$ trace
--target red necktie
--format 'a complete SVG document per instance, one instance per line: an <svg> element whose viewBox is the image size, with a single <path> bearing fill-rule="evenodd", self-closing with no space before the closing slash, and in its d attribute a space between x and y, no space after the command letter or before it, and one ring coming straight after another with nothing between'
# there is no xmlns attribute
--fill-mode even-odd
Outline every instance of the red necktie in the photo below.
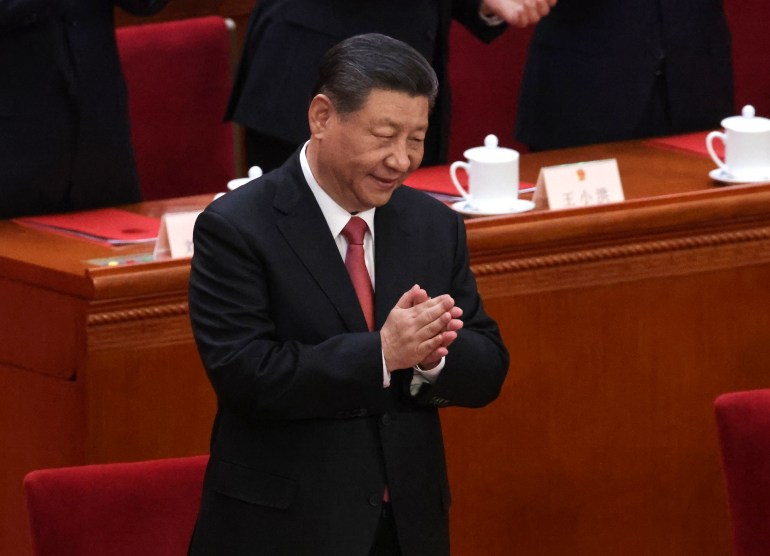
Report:
<svg viewBox="0 0 770 556"><path fill-rule="evenodd" d="M341 232L348 242L348 246L345 259L345 265L355 289L368 326L370 331L374 329L374 294L369 274L365 262L363 240L368 227L365 221L359 217L353 216L346 225Z"/></svg>
<svg viewBox="0 0 770 556"><path fill-rule="evenodd" d="M349 241L345 259L345 264L355 289L368 326L370 331L374 329L374 294L369 274L366 267L363 240L368 227L365 221L359 217L353 216L342 230L342 234ZM389 491L386 485L383 494L383 502L390 502Z"/></svg>

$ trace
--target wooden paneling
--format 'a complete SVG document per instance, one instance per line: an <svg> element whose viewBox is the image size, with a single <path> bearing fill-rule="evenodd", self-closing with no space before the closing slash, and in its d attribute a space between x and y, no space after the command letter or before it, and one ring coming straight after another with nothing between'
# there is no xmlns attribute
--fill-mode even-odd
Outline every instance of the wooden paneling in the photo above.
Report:
<svg viewBox="0 0 770 556"><path fill-rule="evenodd" d="M18 368L3 361L0 364L0 467L0 553L15 556L25 556L31 552L27 519L23 496L22 479L29 471L43 467L58 467L84 461L84 444L83 433L85 421L82 383ZM30 351L46 349L33 339L25 341ZM1 344L6 341L8 324L2 321Z"/></svg>
<svg viewBox="0 0 770 556"><path fill-rule="evenodd" d="M512 363L501 399L482 411L451 409L442 414L453 493L453 547L456 554L599 555L730 555L730 534L712 405L713 399L722 392L770 386L770 312L764 309L770 302L770 186L749 186L718 190L702 175L702 191L630 201L621 205L469 222L468 229L474 269L489 312L499 320ZM643 184L644 175L629 170L623 176L631 191ZM667 154L676 167L690 156Z"/></svg>
<svg viewBox="0 0 770 556"><path fill-rule="evenodd" d="M87 261L110 256L127 256L148 252L149 246L113 248L22 227L10 222L0 222L0 439L3 450L0 489L0 553L22 556L31 553L21 480L32 469L113 461L126 461L206 453L216 402L198 357L190 329L186 303L189 260L107 268L95 266ZM190 207L190 201L180 200L143 206L143 212L157 216L173 205L178 210ZM201 206L211 195L194 200L193 206Z"/></svg>

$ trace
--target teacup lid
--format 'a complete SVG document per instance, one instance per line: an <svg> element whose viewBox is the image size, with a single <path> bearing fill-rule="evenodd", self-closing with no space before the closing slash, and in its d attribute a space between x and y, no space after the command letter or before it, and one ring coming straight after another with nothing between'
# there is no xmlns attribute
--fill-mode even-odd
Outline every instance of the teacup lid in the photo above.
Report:
<svg viewBox="0 0 770 556"><path fill-rule="evenodd" d="M248 171L248 177L240 178L236 178L228 181L227 186L229 190L234 190L248 182L260 177L263 175L262 169L258 166L252 166Z"/></svg>
<svg viewBox="0 0 770 556"><path fill-rule="evenodd" d="M743 107L741 116L732 116L724 119L721 123L725 129L741 132L763 132L770 131L770 119L762 117L756 116L755 109L752 105L747 105Z"/></svg>
<svg viewBox="0 0 770 556"><path fill-rule="evenodd" d="M471 161L486 162L509 162L514 160L518 157L519 153L513 149L498 146L498 138L493 134L485 136L484 147L476 147L468 149L464 153L465 158Z"/></svg>

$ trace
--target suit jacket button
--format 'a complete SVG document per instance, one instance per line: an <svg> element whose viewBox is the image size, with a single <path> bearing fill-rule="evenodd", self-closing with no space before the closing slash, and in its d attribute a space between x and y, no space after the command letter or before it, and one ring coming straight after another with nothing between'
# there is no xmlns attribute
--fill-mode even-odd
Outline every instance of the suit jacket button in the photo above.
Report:
<svg viewBox="0 0 770 556"><path fill-rule="evenodd" d="M386 413L381 416L381 424L385 426L389 425L392 421L392 418L390 414Z"/></svg>
<svg viewBox="0 0 770 556"><path fill-rule="evenodd" d="M382 493L373 493L369 495L368 500L369 505L373 506L374 507L379 506L382 500Z"/></svg>

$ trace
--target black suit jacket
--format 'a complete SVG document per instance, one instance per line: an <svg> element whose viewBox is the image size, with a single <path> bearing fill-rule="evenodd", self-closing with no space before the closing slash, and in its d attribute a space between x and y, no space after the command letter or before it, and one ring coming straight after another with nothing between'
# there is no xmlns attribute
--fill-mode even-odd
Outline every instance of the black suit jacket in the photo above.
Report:
<svg viewBox="0 0 770 556"><path fill-rule="evenodd" d="M137 15L148 15L161 9L168 0L0 0L0 200L0 218L29 214L76 210L139 201L139 191L130 139L126 91L120 67L114 32L113 9L115 4Z"/></svg>
<svg viewBox="0 0 770 556"><path fill-rule="evenodd" d="M296 154L284 166L212 203L197 220L190 284L190 312L196 342L219 401L199 518L191 546L191 554L242 554L358 556L368 553L378 521L383 487L388 484L404 555L447 555L449 494L438 408L446 405L483 406L498 396L509 360L496 325L484 312L468 262L464 225L459 216L434 199L403 185L375 215L376 321L379 328L402 293L418 282L432 296L449 292L464 311L464 324L436 384L424 387L416 398L409 393L412 370L393 372L391 387L383 389L380 333L368 331L358 300L328 226L303 176Z"/></svg>
<svg viewBox="0 0 770 556"><path fill-rule="evenodd" d="M729 34L720 0L560 0L549 15L538 24L533 36L522 85L518 114L517 139L544 149L635 138L657 82L664 89L662 95L670 106L670 129L654 129L651 134L684 132L718 127L721 119L733 113L733 97Z"/></svg>
<svg viewBox="0 0 770 556"><path fill-rule="evenodd" d="M226 117L264 134L297 144L304 142L308 136L307 111L317 77L321 58L330 47L344 39L361 33L378 32L394 37L411 45L430 61L439 78L440 92L431 119L423 164L434 164L444 161L449 135L450 96L447 71L449 31L451 20L455 18L481 39L490 41L505 29L504 25L489 27L478 16L480 0L260 0L251 17L244 48Z"/></svg>

